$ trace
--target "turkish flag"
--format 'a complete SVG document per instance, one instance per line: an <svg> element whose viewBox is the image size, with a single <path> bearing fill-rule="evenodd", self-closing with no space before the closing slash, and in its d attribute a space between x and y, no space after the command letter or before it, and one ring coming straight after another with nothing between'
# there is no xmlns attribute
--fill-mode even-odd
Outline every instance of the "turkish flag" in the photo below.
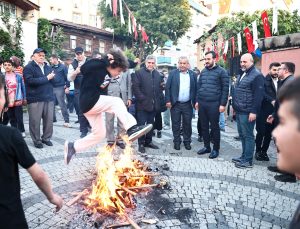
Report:
<svg viewBox="0 0 300 229"><path fill-rule="evenodd" d="M235 41L234 37L231 38L232 48L232 54L231 52L232 56L231 54L232 58L233 58L235 54Z"/></svg>
<svg viewBox="0 0 300 229"><path fill-rule="evenodd" d="M261 16L263 23L265 35L265 38L270 37L271 37L271 33L270 26L268 19L268 16L266 11L262 11L264 12L261 14Z"/></svg>
<svg viewBox="0 0 300 229"><path fill-rule="evenodd" d="M250 53L254 52L255 51L255 47L253 43L253 40L249 27L246 27L244 30L246 41L249 54Z"/></svg>
<svg viewBox="0 0 300 229"><path fill-rule="evenodd" d="M145 27L141 27L141 31L143 40L147 43L148 43L149 38L144 28Z"/></svg>
<svg viewBox="0 0 300 229"><path fill-rule="evenodd" d="M113 0L113 16L117 16L117 8L118 0Z"/></svg>

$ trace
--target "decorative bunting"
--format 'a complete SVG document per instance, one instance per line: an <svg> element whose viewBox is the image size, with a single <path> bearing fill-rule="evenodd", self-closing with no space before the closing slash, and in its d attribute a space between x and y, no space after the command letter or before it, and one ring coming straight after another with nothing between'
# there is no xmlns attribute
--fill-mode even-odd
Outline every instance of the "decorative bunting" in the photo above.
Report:
<svg viewBox="0 0 300 229"><path fill-rule="evenodd" d="M242 44L241 35L240 31L237 35L238 43L238 50L239 56L242 52Z"/></svg>
<svg viewBox="0 0 300 229"><path fill-rule="evenodd" d="M106 7L109 6L111 11L112 11L112 9L111 0L106 0Z"/></svg>
<svg viewBox="0 0 300 229"><path fill-rule="evenodd" d="M124 18L123 11L122 0L119 0L120 15L121 23L121 25L125 24L125 19Z"/></svg>
<svg viewBox="0 0 300 229"><path fill-rule="evenodd" d="M144 28L145 27L141 27L142 35L142 37L146 44L147 42L148 44L149 38Z"/></svg>
<svg viewBox="0 0 300 229"><path fill-rule="evenodd" d="M253 41L254 49L256 50L258 47L258 41L257 43L258 38L257 25L256 21L253 21L252 24L253 37Z"/></svg>
<svg viewBox="0 0 300 229"><path fill-rule="evenodd" d="M113 16L117 16L117 8L118 0L113 0Z"/></svg>
<svg viewBox="0 0 300 229"><path fill-rule="evenodd" d="M265 35L265 38L270 37L271 37L270 27L268 19L268 16L266 11L263 11L263 14L262 12L261 16L263 23Z"/></svg>
<svg viewBox="0 0 300 229"><path fill-rule="evenodd" d="M228 41L229 40L225 41L223 53L223 58L225 62L227 58L226 58L228 50Z"/></svg>
<svg viewBox="0 0 300 229"><path fill-rule="evenodd" d="M273 10L273 14L272 29L272 33L273 35L278 33L278 8L276 4L274 2Z"/></svg>
<svg viewBox="0 0 300 229"><path fill-rule="evenodd" d="M232 59L235 55L235 40L233 36L231 39L231 44L232 50L231 55Z"/></svg>
<svg viewBox="0 0 300 229"><path fill-rule="evenodd" d="M253 40L249 27L246 27L244 30L246 41L249 54L250 53L251 53L255 51L255 48L253 44Z"/></svg>
<svg viewBox="0 0 300 229"><path fill-rule="evenodd" d="M129 10L128 12L128 33L131 34L132 34L132 30L131 19L131 14Z"/></svg>

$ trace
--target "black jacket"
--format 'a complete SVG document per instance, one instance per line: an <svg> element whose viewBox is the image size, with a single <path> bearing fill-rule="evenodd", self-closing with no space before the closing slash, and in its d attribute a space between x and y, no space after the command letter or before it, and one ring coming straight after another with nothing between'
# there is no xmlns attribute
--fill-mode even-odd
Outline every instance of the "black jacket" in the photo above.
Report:
<svg viewBox="0 0 300 229"><path fill-rule="evenodd" d="M233 100L233 107L236 112L242 114L247 114L251 113L255 114L259 114L264 94L264 76L253 66L246 71L246 74L241 81L242 74L239 76L236 82Z"/></svg>
<svg viewBox="0 0 300 229"><path fill-rule="evenodd" d="M198 103L205 102L219 102L221 106L226 106L228 98L229 90L229 77L225 69L217 65L214 66L214 67L210 69L205 67L202 71L198 80L197 89L197 101Z"/></svg>
<svg viewBox="0 0 300 229"><path fill-rule="evenodd" d="M145 111L149 112L154 111L161 111L161 100L160 96L162 91L163 80L160 74L157 70L150 71L144 67L132 74L132 86L134 95L136 99L136 109L141 111Z"/></svg>
<svg viewBox="0 0 300 229"><path fill-rule="evenodd" d="M106 69L109 64L107 58L103 59L94 58L84 63L81 67L81 72L83 76L81 82L80 93L79 104L81 109L83 113L85 113L92 109L99 99L100 95L103 94L103 89L99 88L103 82L106 75L110 75Z"/></svg>
<svg viewBox="0 0 300 229"><path fill-rule="evenodd" d="M70 83L67 79L68 70L66 66L60 63L57 65L53 65L52 68L53 72L54 70L55 76L52 81L53 85L53 87L61 87L63 86L70 87Z"/></svg>
<svg viewBox="0 0 300 229"><path fill-rule="evenodd" d="M31 62L27 64L24 68L23 73L25 83L26 91L27 103L55 101L54 100L53 87L52 80L49 81L46 76L52 72L52 68L45 63L44 66L44 74L38 65L35 61L31 61Z"/></svg>
<svg viewBox="0 0 300 229"><path fill-rule="evenodd" d="M174 105L178 100L180 85L180 72L178 69L174 69L176 70L171 71L168 77L165 90L165 95L166 103L171 102L172 105ZM190 95L191 103L194 105L196 101L197 83L197 81L195 73L191 71L189 71L190 81Z"/></svg>
<svg viewBox="0 0 300 229"><path fill-rule="evenodd" d="M271 76L269 74L265 76L264 81L264 98L262 104L261 110L263 114L269 115L273 113L274 111L274 106L272 105L272 101L275 101L276 99L277 94L275 86Z"/></svg>

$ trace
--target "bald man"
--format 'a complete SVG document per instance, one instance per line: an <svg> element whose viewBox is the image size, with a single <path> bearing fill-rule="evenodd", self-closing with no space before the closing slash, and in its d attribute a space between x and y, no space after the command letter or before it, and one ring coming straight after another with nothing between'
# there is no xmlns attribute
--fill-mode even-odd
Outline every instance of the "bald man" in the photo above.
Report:
<svg viewBox="0 0 300 229"><path fill-rule="evenodd" d="M236 117L239 135L241 139L242 143L242 153L240 157L233 158L232 161L237 168L253 168L253 157L255 145L254 134L253 132L257 115L259 114L264 93L264 77L259 70L255 69L253 58L251 54L247 53L247 54L242 55L240 62L242 73L238 78L236 83L234 95L233 100L233 107L236 113Z"/></svg>

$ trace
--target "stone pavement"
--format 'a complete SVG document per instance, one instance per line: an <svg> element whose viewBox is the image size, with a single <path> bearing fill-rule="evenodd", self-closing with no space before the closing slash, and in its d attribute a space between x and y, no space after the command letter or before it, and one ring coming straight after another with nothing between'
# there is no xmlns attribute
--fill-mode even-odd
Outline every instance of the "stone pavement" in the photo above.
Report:
<svg viewBox="0 0 300 229"><path fill-rule="evenodd" d="M193 119L193 137L192 150L187 152L182 145L182 151L175 151L173 147L171 130L163 130L163 135L160 139L153 137L154 143L159 145L160 150L151 150L146 148L147 157L153 164L160 165L167 164L171 170L164 172L173 190L159 194L162 202L167 201L171 207L166 209L166 215L158 217L160 221L156 226L142 226L142 228L254 228L287 228L300 199L299 182L295 184L280 183L273 179L274 173L269 172L266 167L276 162L276 155L274 146L269 150L271 159L270 163L262 162L256 162L252 169L238 170L231 162L231 157L240 155L241 143L232 138L237 135L235 124L228 121L225 134L222 131L221 153L219 158L213 160L208 159L208 155L200 156L196 154L197 150L202 147L202 143L197 142L196 119ZM78 124L74 124L72 128L64 128L61 116L57 115L58 122L54 124L53 147L46 146L42 149L34 148L28 132L28 117L25 113L26 142L38 162L50 176L54 190L61 194L66 202L71 198L70 192L80 191L91 184L96 158L96 148L92 149L85 153L78 153L68 166L63 165L63 146L65 139L73 140L79 138ZM73 228L67 226L77 212L75 207L64 206L60 212L54 213L54 208L41 193L25 171L21 169L20 175L22 200L27 220L30 228ZM75 115L71 114L72 124L76 119ZM156 205L153 210L158 210L160 206ZM106 143L102 142L101 146Z"/></svg>

